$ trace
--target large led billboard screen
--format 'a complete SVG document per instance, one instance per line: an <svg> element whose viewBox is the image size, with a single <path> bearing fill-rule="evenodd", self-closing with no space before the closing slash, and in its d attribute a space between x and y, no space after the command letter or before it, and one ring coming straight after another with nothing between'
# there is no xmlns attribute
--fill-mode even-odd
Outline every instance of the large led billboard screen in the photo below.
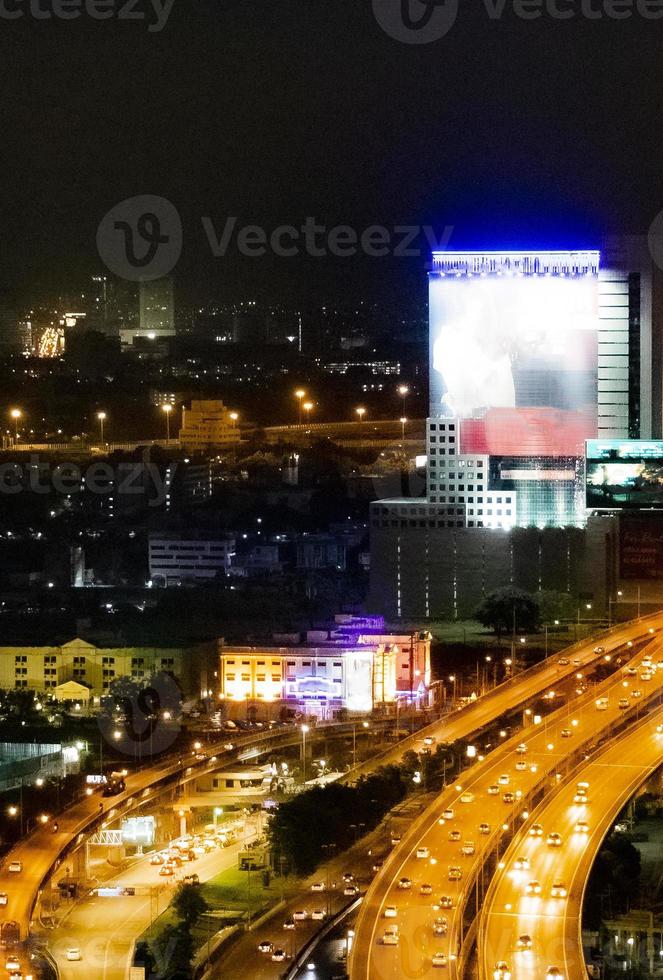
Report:
<svg viewBox="0 0 663 980"><path fill-rule="evenodd" d="M430 285L430 416L462 418L460 452L504 455L583 456L585 441L597 435L598 297L598 275L432 275Z"/></svg>
<svg viewBox="0 0 663 980"><path fill-rule="evenodd" d="M663 508L663 441L629 440L588 440L586 448L586 506L590 509L614 509Z"/></svg>

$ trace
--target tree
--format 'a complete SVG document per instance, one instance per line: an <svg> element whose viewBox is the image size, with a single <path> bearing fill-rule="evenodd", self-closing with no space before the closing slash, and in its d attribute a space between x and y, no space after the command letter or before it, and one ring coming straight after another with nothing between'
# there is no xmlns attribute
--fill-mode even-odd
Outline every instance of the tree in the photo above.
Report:
<svg viewBox="0 0 663 980"><path fill-rule="evenodd" d="M178 885L173 898L172 904L178 916L188 928L192 927L200 916L208 910L208 904L202 894L200 884L183 882Z"/></svg>
<svg viewBox="0 0 663 980"><path fill-rule="evenodd" d="M498 637L513 630L518 631L533 632L539 629L540 621L540 612L539 607L534 597L528 593L512 588L505 588L489 593L475 610L475 617L484 627L492 629Z"/></svg>
<svg viewBox="0 0 663 980"><path fill-rule="evenodd" d="M179 922L176 926L165 928L150 945L150 951L154 960L157 970L156 976L161 980L190 980L192 974L191 965L193 954L193 940L188 926L183 922Z"/></svg>

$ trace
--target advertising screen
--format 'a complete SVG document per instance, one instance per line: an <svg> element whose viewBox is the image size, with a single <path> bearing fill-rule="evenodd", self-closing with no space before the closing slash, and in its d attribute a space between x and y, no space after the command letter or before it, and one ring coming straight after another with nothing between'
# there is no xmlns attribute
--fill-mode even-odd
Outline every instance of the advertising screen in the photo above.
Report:
<svg viewBox="0 0 663 980"><path fill-rule="evenodd" d="M663 442L640 440L588 440L586 448L586 506L590 509L612 509L663 508Z"/></svg>
<svg viewBox="0 0 663 980"><path fill-rule="evenodd" d="M509 276L433 277L430 282L430 416L467 419L461 426L461 452L506 455L583 456L585 440L596 437L598 338L598 281L595 275L576 276Z"/></svg>
<svg viewBox="0 0 663 980"><path fill-rule="evenodd" d="M155 837L155 816L145 816L143 817L133 817L124 819L121 824L122 838L124 842L144 845L153 845Z"/></svg>

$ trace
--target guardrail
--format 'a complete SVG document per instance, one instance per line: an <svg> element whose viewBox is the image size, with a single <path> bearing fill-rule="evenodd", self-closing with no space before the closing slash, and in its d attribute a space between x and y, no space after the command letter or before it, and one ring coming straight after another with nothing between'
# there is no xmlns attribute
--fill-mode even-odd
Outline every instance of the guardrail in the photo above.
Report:
<svg viewBox="0 0 663 980"><path fill-rule="evenodd" d="M330 919L312 936L308 942L296 956L288 968L281 976L281 980L293 980L299 970L320 942L349 914L359 907L363 899L363 896L359 896L340 910L335 916Z"/></svg>

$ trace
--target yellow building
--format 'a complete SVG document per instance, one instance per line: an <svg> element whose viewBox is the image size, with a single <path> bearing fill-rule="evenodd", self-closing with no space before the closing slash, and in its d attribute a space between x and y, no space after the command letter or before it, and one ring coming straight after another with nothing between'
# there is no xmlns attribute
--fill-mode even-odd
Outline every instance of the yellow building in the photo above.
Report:
<svg viewBox="0 0 663 980"><path fill-rule="evenodd" d="M36 692L57 695L57 689L69 682L75 682L88 688L91 697L97 699L107 693L114 679L125 676L140 679L156 672L170 672L186 690L191 684L188 676L186 650L170 648L99 648L77 637L61 646L46 646L36 647L16 646L0 647L0 689L28 689Z"/></svg>
<svg viewBox="0 0 663 980"><path fill-rule="evenodd" d="M182 407L182 423L179 435L180 444L187 450L193 452L202 452L210 448L233 446L240 442L240 434L236 422L236 413L231 412L221 400L192 400L190 408Z"/></svg>

